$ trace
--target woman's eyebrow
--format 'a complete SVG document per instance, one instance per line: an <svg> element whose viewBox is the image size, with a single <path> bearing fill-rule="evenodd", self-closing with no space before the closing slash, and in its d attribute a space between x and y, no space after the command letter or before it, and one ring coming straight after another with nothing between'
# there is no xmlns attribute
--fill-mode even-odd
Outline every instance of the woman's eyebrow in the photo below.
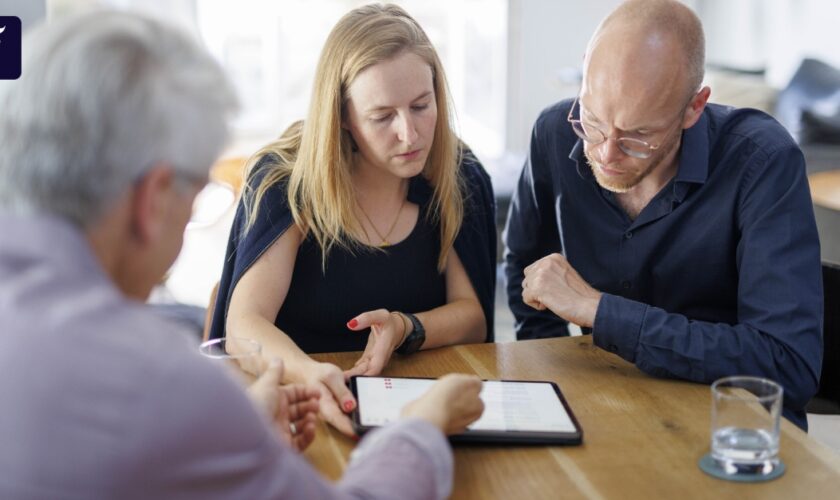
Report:
<svg viewBox="0 0 840 500"><path fill-rule="evenodd" d="M391 109L395 106L390 105L380 104L376 104L366 110L367 113L373 113L379 111ZM429 90L425 91L411 101L413 103L419 100L421 100L432 95L433 91Z"/></svg>

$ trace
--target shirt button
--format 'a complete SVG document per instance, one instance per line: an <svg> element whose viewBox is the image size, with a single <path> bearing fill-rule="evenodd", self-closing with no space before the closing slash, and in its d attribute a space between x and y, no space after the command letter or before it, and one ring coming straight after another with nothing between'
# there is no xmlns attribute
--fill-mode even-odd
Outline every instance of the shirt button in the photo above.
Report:
<svg viewBox="0 0 840 500"><path fill-rule="evenodd" d="M631 231L626 231L624 235L626 239L631 239L633 236L633 232Z"/></svg>
<svg viewBox="0 0 840 500"><path fill-rule="evenodd" d="M630 281L624 280L626 281L622 281L621 285L624 290L628 290L632 287L632 283Z"/></svg>

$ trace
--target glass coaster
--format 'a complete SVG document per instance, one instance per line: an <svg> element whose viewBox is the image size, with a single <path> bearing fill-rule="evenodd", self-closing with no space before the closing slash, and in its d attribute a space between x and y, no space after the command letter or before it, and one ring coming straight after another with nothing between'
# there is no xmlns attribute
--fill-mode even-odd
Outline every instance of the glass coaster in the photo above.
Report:
<svg viewBox="0 0 840 500"><path fill-rule="evenodd" d="M786 469L785 464L779 459L778 465L768 474L743 473L729 474L724 471L716 462L710 454L706 454L699 460L699 467L706 473L719 479L740 482L762 482L775 479L783 475Z"/></svg>

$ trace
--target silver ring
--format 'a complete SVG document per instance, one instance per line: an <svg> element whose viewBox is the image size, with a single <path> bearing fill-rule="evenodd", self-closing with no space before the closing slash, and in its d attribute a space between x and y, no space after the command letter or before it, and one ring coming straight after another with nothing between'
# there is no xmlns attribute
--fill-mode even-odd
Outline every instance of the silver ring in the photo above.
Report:
<svg viewBox="0 0 840 500"><path fill-rule="evenodd" d="M297 434L297 429L295 423L291 422L289 425L292 436L293 435Z"/></svg>

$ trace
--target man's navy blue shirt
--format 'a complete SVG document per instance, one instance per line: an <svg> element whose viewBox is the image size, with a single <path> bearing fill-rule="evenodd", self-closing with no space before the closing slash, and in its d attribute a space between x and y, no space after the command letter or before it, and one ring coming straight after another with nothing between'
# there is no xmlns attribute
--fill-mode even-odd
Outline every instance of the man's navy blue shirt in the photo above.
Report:
<svg viewBox="0 0 840 500"><path fill-rule="evenodd" d="M567 335L565 322L547 310L537 311L521 302L522 269L545 255L560 251L584 279L603 294L593 326L593 343L626 359L647 373L705 383L730 375L756 375L773 379L784 386L784 415L806 429L804 406L817 390L822 358L822 292L819 244L802 153L788 133L773 118L761 112L709 104L698 122L683 133L677 174L632 221L611 193L598 185L583 154L583 147L566 120L572 101L563 101L545 110L534 126L527 160L513 198L504 237L506 245L505 266L509 302L516 319L517 338L524 339Z"/></svg>

